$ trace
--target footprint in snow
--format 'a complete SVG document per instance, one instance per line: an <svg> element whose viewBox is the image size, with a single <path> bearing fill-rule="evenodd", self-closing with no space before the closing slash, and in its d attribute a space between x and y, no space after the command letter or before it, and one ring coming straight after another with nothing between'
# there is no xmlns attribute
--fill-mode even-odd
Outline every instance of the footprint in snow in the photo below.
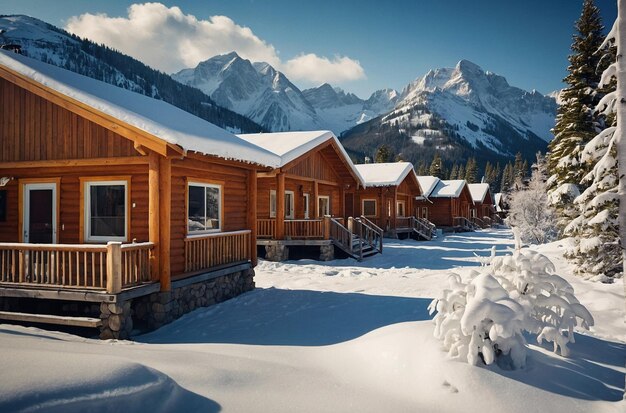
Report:
<svg viewBox="0 0 626 413"><path fill-rule="evenodd" d="M336 271L326 271L325 270L324 275L329 276L334 276L338 274L340 272Z"/></svg>
<svg viewBox="0 0 626 413"><path fill-rule="evenodd" d="M451 393L458 393L458 389L454 386L449 383L450 382L444 381L443 384L443 386L448 388L449 389Z"/></svg>

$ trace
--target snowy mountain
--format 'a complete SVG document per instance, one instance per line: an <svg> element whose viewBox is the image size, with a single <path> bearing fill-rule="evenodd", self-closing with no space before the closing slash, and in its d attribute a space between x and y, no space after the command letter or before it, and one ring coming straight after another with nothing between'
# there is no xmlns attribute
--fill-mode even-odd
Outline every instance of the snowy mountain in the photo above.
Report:
<svg viewBox="0 0 626 413"><path fill-rule="evenodd" d="M234 132L257 132L263 129L259 125L240 115L217 105L209 96L197 89L177 82L168 75L155 70L136 60L111 49L80 38L56 27L34 18L20 15L8 16L0 16L0 44L16 44L21 46L22 54L108 83L165 101L217 125Z"/></svg>
<svg viewBox="0 0 626 413"><path fill-rule="evenodd" d="M376 92L366 101L352 94L326 84L314 88L301 91L283 74L267 63L249 61L232 52L228 54L215 56L199 64L195 68L185 69L172 76L180 82L198 88L213 98L218 104L248 117L270 131L329 129L338 134L356 125L388 111L392 108L398 93L391 90L384 90Z"/></svg>
<svg viewBox="0 0 626 413"><path fill-rule="evenodd" d="M314 109L305 98L300 90L287 79L282 73L277 71L267 63L252 63L233 52L228 54L216 56L200 63L194 69L185 69L173 75L173 78L185 84L198 88L213 98L217 104L241 114L257 122L267 129L273 131L316 129L322 128L322 124Z"/></svg>
<svg viewBox="0 0 626 413"><path fill-rule="evenodd" d="M554 98L544 96L536 91L528 92L509 85L504 77L484 70L472 62L462 60L453 68L443 68L429 71L425 76L417 79L406 86L393 110L380 117L345 132L342 141L346 147L357 153L371 156L374 150L383 143L390 145L406 159L414 162L431 159L435 152L440 152L443 160L465 159L472 156L482 159L504 159L512 157L519 151L529 160L537 150L545 151L547 144L552 137L550 130L554 125L557 105Z"/></svg>

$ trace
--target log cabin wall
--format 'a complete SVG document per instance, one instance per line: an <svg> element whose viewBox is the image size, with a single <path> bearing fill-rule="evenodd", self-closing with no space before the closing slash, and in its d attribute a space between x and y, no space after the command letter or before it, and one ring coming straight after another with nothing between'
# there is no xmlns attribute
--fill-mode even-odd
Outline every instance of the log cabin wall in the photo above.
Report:
<svg viewBox="0 0 626 413"><path fill-rule="evenodd" d="M424 207L428 208L428 219L437 226L453 226L453 198L430 198L430 201L416 201L415 205L420 209Z"/></svg>
<svg viewBox="0 0 626 413"><path fill-rule="evenodd" d="M222 232L250 229L247 220L247 215L251 198L248 190L247 181L248 171L235 163L231 165L225 164L217 164L187 158L172 161L171 223L170 244L171 275L175 276L184 273L185 259L185 249L184 240L187 236L187 198L188 182L210 183L220 185L222 189L222 201L221 228Z"/></svg>
<svg viewBox="0 0 626 413"><path fill-rule="evenodd" d="M113 176L130 178L129 187L129 224L130 230L128 238L129 242L135 239L139 242L148 241L148 163L135 165L110 165L105 168L101 167L49 167L2 169L0 164L0 176L9 176L14 178L5 186L0 189L6 191L7 218L4 222L0 221L0 242L21 242L20 214L18 201L21 179L28 179L30 183L52 179L60 178L60 184L57 188L58 206L57 243L76 244L85 242L81 233L81 219L80 178L104 178Z"/></svg>
<svg viewBox="0 0 626 413"><path fill-rule="evenodd" d="M130 209L130 227L129 240L147 241L147 160L142 160L131 141L64 108L32 93L0 77L0 100L2 107L0 114L0 176L15 178L0 190L6 191L6 221L0 221L0 242L16 242L20 241L19 214L19 179L60 179L60 186L56 189L59 200L59 216L57 224L57 242L62 243L79 243L82 239L80 232L80 177L93 177L122 176L130 178L130 201L136 205ZM102 163L111 162L119 165L93 166L62 166L62 162L50 162L83 159L102 159ZM2 164L10 162L33 162L32 167L3 169ZM126 158L130 160L122 165L113 158Z"/></svg>
<svg viewBox="0 0 626 413"><path fill-rule="evenodd" d="M0 99L2 109L0 115L0 162L75 159L133 156L139 155L131 141L64 108L40 97L0 77Z"/></svg>

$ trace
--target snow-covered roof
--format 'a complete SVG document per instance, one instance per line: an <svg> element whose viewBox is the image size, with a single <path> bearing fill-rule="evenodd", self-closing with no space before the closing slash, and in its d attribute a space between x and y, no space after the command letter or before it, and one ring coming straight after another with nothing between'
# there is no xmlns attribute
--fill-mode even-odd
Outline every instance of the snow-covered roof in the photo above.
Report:
<svg viewBox="0 0 626 413"><path fill-rule="evenodd" d="M397 162L393 163L378 163L360 164L354 165L363 178L367 187L394 186L400 185L410 172L414 174L413 164L407 162Z"/></svg>
<svg viewBox="0 0 626 413"><path fill-rule="evenodd" d="M454 198L459 197L466 183L466 180L440 180L432 192L428 197L435 198Z"/></svg>
<svg viewBox="0 0 626 413"><path fill-rule="evenodd" d="M429 197L432 192L440 180L440 179L434 176L417 176L417 179L421 188L423 196Z"/></svg>
<svg viewBox="0 0 626 413"><path fill-rule="evenodd" d="M299 131L245 134L239 134L238 137L279 157L280 161L278 167L282 167L313 149L326 141L333 140L336 144L350 169L364 187L365 185L364 180L342 145L334 134L330 131L320 130L322 131Z"/></svg>
<svg viewBox="0 0 626 413"><path fill-rule="evenodd" d="M488 183L471 183L473 184L468 184L468 188L472 197L473 203L483 203L488 192L490 187Z"/></svg>
<svg viewBox="0 0 626 413"><path fill-rule="evenodd" d="M36 60L10 52L0 51L0 65L33 81L136 128L140 129L168 143L178 145L186 150L228 159L238 160L273 167L278 166L281 158L270 152L262 149L204 120L165 102L109 84Z"/></svg>

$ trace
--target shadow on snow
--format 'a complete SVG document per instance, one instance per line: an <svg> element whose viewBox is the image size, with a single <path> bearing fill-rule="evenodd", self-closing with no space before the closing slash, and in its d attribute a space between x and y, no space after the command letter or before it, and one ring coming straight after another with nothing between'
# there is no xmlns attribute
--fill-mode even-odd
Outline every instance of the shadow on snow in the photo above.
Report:
<svg viewBox="0 0 626 413"><path fill-rule="evenodd" d="M597 400L618 401L622 399L624 393L625 377L623 370L626 362L626 344L608 341L590 336L575 334L576 342L569 345L570 357L562 357L553 353L547 354L531 347L529 354L527 367L521 370L513 371L507 371L496 368L490 369L496 373L537 388L568 397L587 400ZM527 339L531 344L536 345L536 337L528 335ZM540 346L552 352L552 345L545 342Z"/></svg>
<svg viewBox="0 0 626 413"><path fill-rule="evenodd" d="M426 309L431 299L371 295L352 293L323 292L306 290L286 290L271 288L256 290L215 306L195 311L156 331L136 338L136 341L151 343L229 343L238 344L312 346L330 345L350 340L382 327L396 323L431 319Z"/></svg>

